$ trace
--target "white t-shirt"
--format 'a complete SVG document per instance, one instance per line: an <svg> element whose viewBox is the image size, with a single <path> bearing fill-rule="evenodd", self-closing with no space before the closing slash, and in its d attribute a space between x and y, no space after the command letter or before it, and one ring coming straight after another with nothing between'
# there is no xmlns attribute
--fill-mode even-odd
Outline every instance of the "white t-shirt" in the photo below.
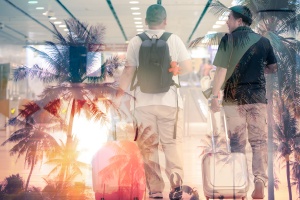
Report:
<svg viewBox="0 0 300 200"><path fill-rule="evenodd" d="M136 97L135 107L147 106L154 105L162 105L174 107L177 107L177 93L178 95L178 104L180 108L183 108L182 98L181 97L178 88L176 94L176 86L171 86L170 90L166 93L150 94L141 92L139 87L136 88L135 94L131 93ZM172 61L181 62L190 59L190 55L181 39L176 35L172 34L167 41L169 48L170 54ZM127 50L127 57L126 66L130 66L139 67L139 51L142 41L139 36L134 36L130 41ZM151 38L153 35L157 35L158 39L166 31L162 30L145 30L146 34ZM173 80L178 84L178 76L173 76Z"/></svg>

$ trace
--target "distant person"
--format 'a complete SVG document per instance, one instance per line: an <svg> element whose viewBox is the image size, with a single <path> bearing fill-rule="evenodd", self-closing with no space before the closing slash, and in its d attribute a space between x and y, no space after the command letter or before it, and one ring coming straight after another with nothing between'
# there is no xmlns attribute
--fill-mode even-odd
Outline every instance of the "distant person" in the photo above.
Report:
<svg viewBox="0 0 300 200"><path fill-rule="evenodd" d="M134 113L137 120L144 128L149 126L153 134L157 135L156 139L152 141L151 147L148 159L144 154L144 162L152 161L159 164L158 146L160 141L165 155L166 163L166 172L170 182L171 188L169 195L169 199L176 200L182 198L183 165L181 156L182 152L181 148L183 132L183 103L179 93L179 89L173 84L168 91L161 93L150 93L142 92L139 84L134 91L135 101L135 109ZM136 69L140 68L139 53L142 42L140 36L135 36L130 40L127 51L127 62L120 80L120 87L117 93L115 102L118 104L124 92L129 86L134 76ZM145 31L146 35L150 38L159 38L164 34L167 21L167 16L165 8L157 3L148 7L146 14L145 23L148 25L149 29ZM176 34L171 34L167 41L172 61L177 63L180 68L181 75L192 71L190 56L182 40ZM163 198L164 182L159 165L155 165L149 170L145 168L146 172L147 185L149 192L149 198ZM177 75L172 77L176 84L180 83ZM176 128L176 140L173 136Z"/></svg>
<svg viewBox="0 0 300 200"><path fill-rule="evenodd" d="M202 64L200 66L198 73L198 75L200 79L204 77L205 76L209 76L210 71L214 68L211 62L212 61L206 58L203 58L202 60Z"/></svg>
<svg viewBox="0 0 300 200"><path fill-rule="evenodd" d="M211 109L214 113L220 110L220 106L218 102L218 95L221 89L224 89L223 105L227 121L229 138L232 152L240 152L245 153L245 149L247 136L252 148L252 172L254 176L254 190L252 194L252 198L257 199L264 199L264 188L267 184L268 178L266 173L267 167L267 117L266 82L264 73L273 73L277 71L276 59L270 41L266 38L253 32L250 27L252 20L252 15L250 11L247 7L238 5L230 8L231 11L228 17L227 24L229 31L221 40L214 62L214 64L217 68L213 84L211 105Z"/></svg>

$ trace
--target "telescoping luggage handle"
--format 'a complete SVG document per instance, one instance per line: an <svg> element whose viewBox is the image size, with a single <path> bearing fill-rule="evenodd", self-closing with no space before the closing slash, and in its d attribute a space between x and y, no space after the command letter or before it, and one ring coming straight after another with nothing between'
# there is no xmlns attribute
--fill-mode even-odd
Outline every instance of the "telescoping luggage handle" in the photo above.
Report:
<svg viewBox="0 0 300 200"><path fill-rule="evenodd" d="M210 127L212 131L212 147L213 153L216 153L216 149L215 138L215 133L218 128L216 122L215 113L212 112L209 107L209 111L210 123ZM227 123L225 113L223 107L221 107L219 112L222 117L224 125L224 129L226 142L227 152L230 153L231 153L231 151L229 143L227 128ZM216 113L218 113L217 111Z"/></svg>

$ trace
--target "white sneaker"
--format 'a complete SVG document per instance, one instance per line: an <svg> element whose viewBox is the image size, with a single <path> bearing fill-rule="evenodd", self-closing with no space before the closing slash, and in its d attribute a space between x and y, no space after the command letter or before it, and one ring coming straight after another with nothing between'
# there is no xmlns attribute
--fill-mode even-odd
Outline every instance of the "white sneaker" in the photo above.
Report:
<svg viewBox="0 0 300 200"><path fill-rule="evenodd" d="M149 194L149 198L160 199L164 198L163 197L163 194L161 192L157 192L153 193L150 192Z"/></svg>

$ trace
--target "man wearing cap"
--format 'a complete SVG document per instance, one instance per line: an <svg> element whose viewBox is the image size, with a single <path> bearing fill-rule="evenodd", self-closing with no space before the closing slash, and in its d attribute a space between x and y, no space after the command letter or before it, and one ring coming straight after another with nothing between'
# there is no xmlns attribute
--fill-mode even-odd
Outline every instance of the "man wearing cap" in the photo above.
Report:
<svg viewBox="0 0 300 200"><path fill-rule="evenodd" d="M146 177L146 180L150 198L163 198L164 182L159 165L158 144L161 143L165 155L166 165L166 173L169 179L171 187L169 198L173 200L182 199L182 191L183 165L181 156L182 152L181 148L183 132L183 114L182 110L183 106L182 100L179 93L179 89L175 86L171 86L168 92L152 94L141 92L139 86L134 90L135 102L135 107L134 114L137 120L144 128L149 127L152 135L152 139L147 139L148 144L151 148L144 157ZM134 77L134 73L139 65L139 51L142 41L139 36L135 36L130 40L127 51L127 61L123 72L120 78L119 89L116 95L116 103L120 98L128 87ZM145 31L149 38L155 37L160 38L165 31L166 23L166 11L163 6L155 4L148 7L146 14L145 22L149 29ZM169 48L171 59L179 65L181 74L187 73L192 71L190 55L181 39L176 34L171 34L167 41ZM176 139L173 138L174 131L174 127L176 123L176 115L179 108L176 131ZM173 76L173 80L178 84L179 80L177 76ZM144 136L139 135L137 143L139 143L139 139Z"/></svg>
<svg viewBox="0 0 300 200"><path fill-rule="evenodd" d="M212 90L211 101L211 109L214 113L220 110L220 106L218 102L218 97L220 90L224 90L223 105L226 116L228 133L232 152L240 152L245 153L246 140L247 138L252 148L252 172L254 176L254 190L252 194L252 198L257 199L264 199L264 187L266 186L268 178L266 173L267 169L267 113L266 106L267 102L266 97L266 83L264 74L269 73L275 73L277 70L276 59L271 45L268 39L260 35L253 32L250 27L252 20L252 15L250 10L244 6L233 6L227 20L227 24L229 31L221 40L215 59L213 64L217 67Z"/></svg>

